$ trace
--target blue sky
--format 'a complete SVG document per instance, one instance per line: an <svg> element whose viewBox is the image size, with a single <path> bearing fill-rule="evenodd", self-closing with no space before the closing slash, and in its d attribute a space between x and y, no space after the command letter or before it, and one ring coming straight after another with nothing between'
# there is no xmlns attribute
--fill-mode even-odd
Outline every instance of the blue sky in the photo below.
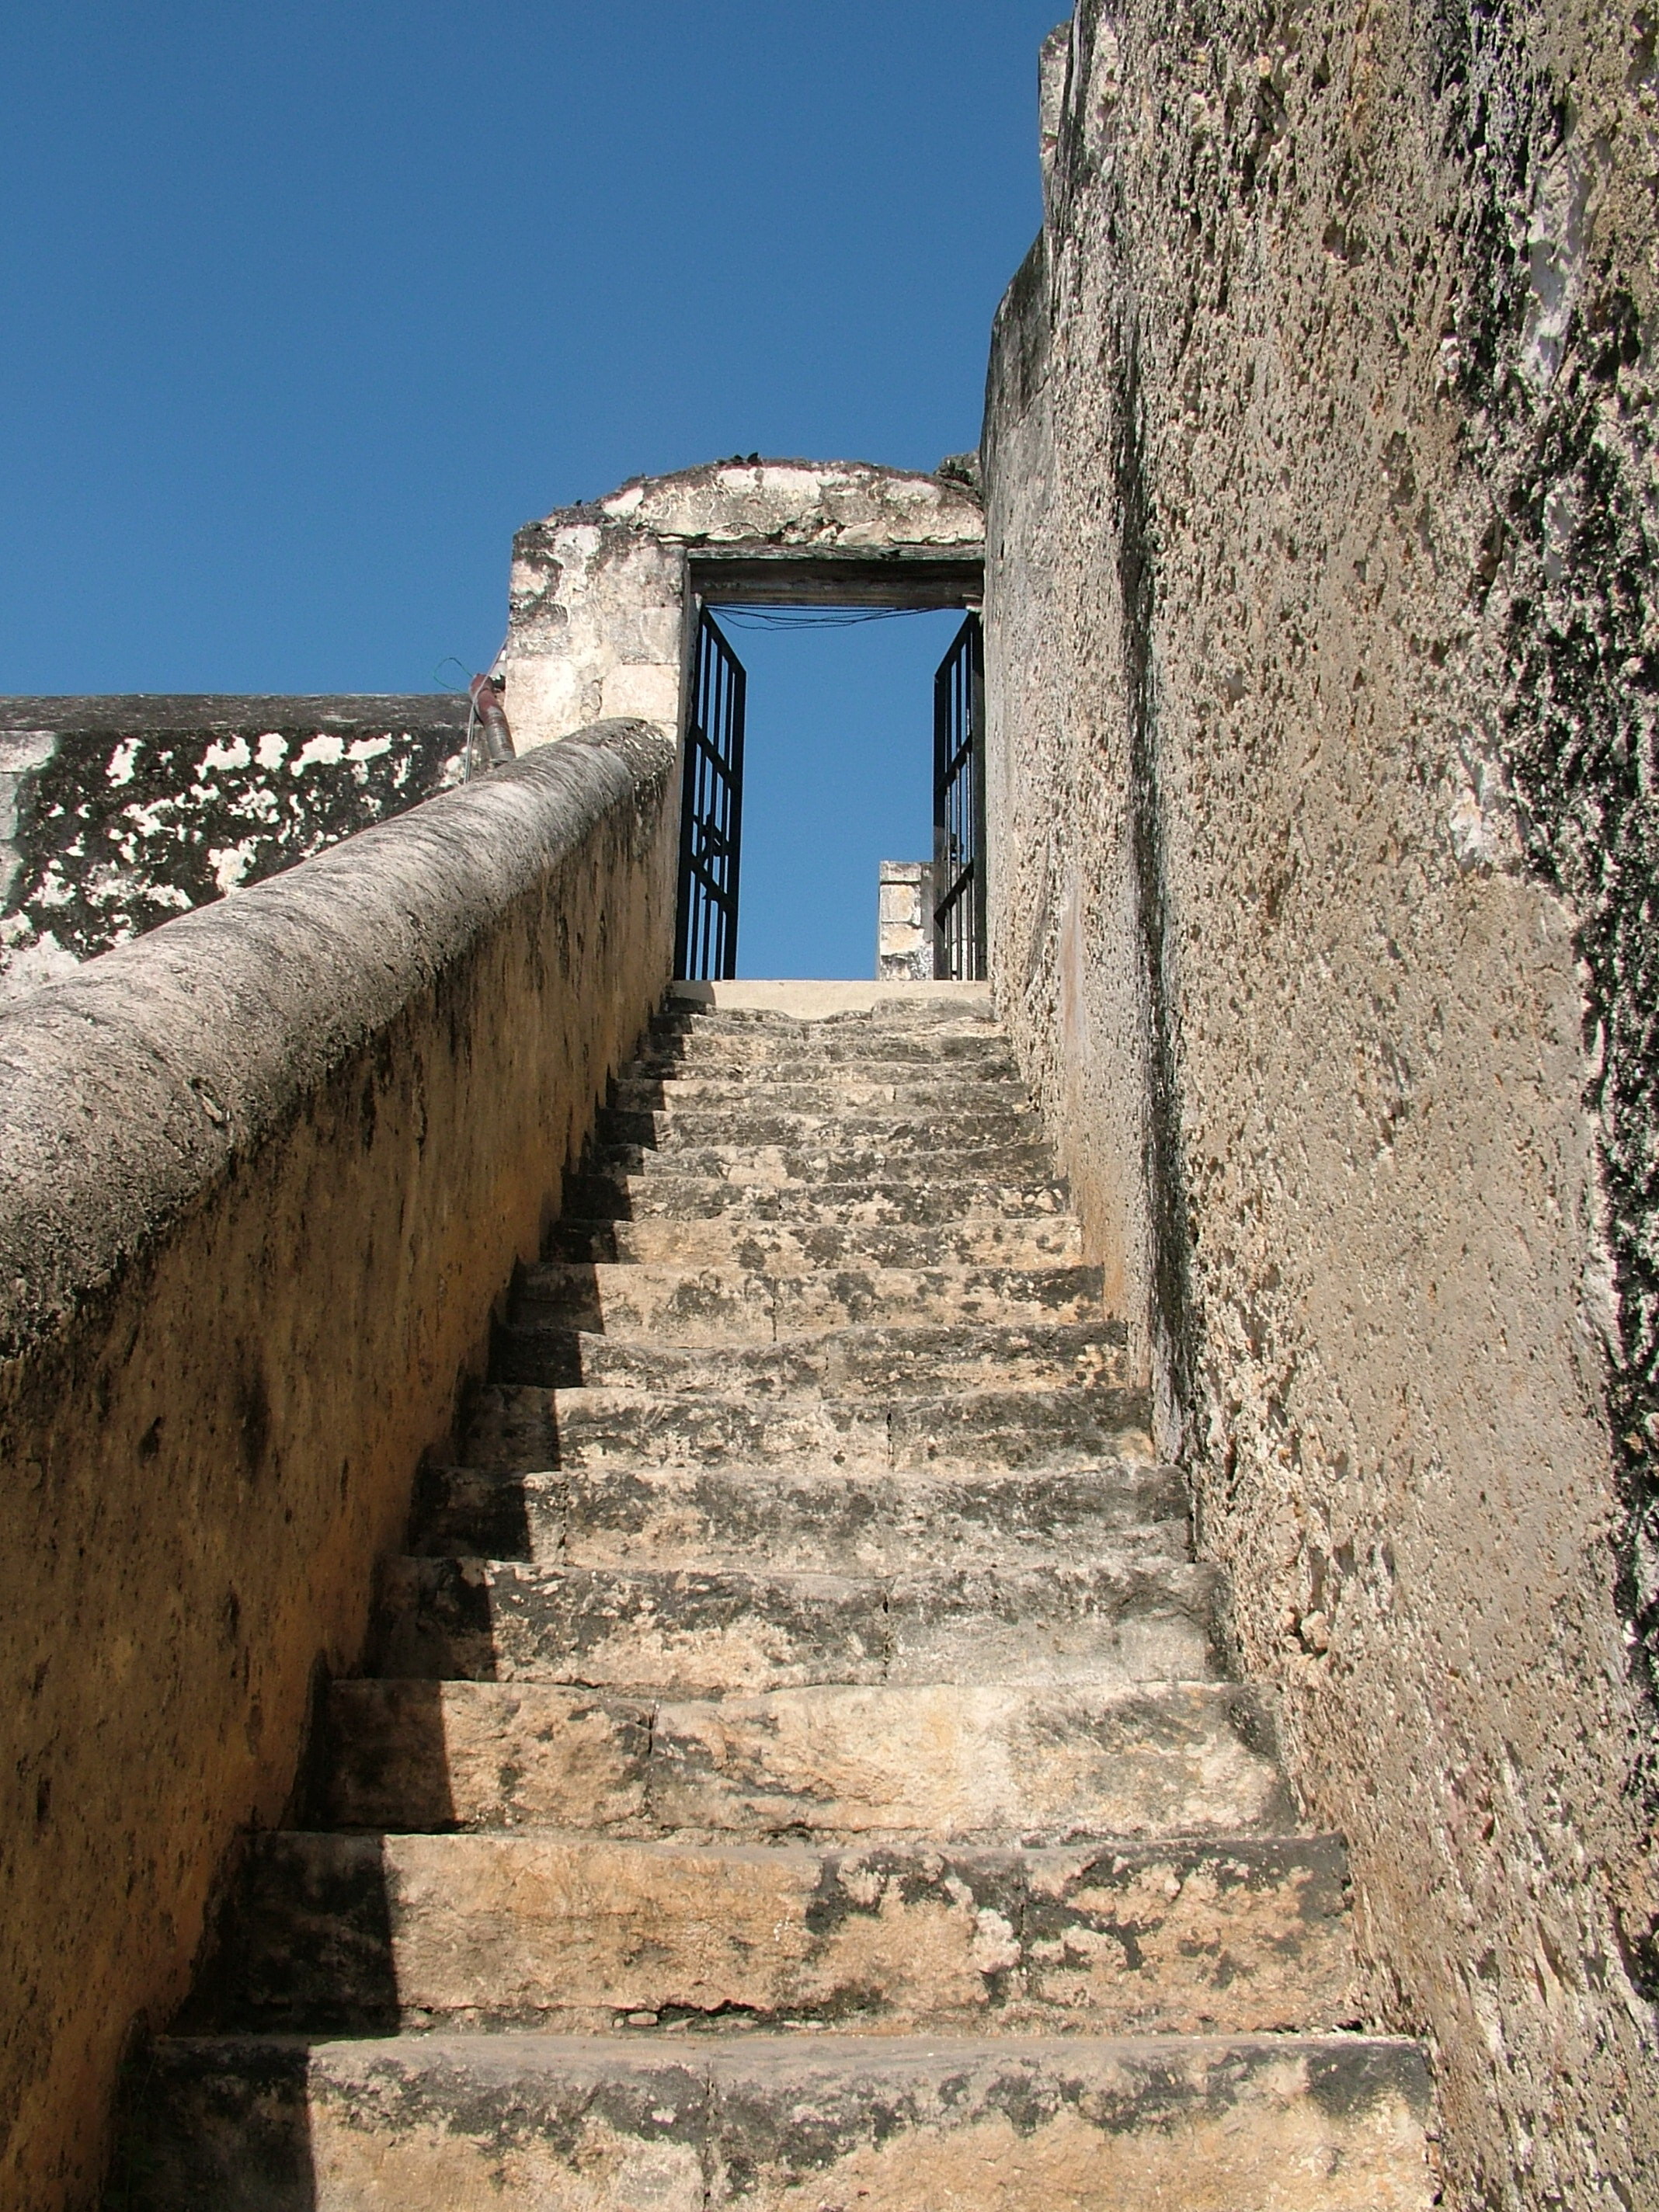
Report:
<svg viewBox="0 0 1659 2212"><path fill-rule="evenodd" d="M326 1L9 2L0 20L9 125L0 142L0 690L428 690L447 655L483 665L500 641L510 534L523 520L624 480L732 452L858 457L924 468L977 439L989 317L1038 224L1035 58L1060 0L703 0ZM750 638L751 755L821 770L829 747L851 825L910 820L888 782L916 782L902 694L942 651L934 620L785 638ZM775 972L866 970L874 884L861 899L856 967L823 933L867 861L817 809L811 843L774 875L816 867L817 950L785 928L770 953ZM807 785L758 771L750 810L744 968L769 952L762 842L787 836Z"/></svg>

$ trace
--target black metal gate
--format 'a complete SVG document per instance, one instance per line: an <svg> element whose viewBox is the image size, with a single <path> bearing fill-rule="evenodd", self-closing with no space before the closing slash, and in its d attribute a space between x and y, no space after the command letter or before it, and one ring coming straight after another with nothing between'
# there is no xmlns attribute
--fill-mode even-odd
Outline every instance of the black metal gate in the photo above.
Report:
<svg viewBox="0 0 1659 2212"><path fill-rule="evenodd" d="M934 977L943 980L982 980L987 974L986 875L984 841L984 660L982 628L978 614L969 613L936 674L934 690Z"/></svg>
<svg viewBox="0 0 1659 2212"><path fill-rule="evenodd" d="M736 974L746 672L706 607L700 614L690 710L686 726L682 799L675 975L687 980L732 979Z"/></svg>

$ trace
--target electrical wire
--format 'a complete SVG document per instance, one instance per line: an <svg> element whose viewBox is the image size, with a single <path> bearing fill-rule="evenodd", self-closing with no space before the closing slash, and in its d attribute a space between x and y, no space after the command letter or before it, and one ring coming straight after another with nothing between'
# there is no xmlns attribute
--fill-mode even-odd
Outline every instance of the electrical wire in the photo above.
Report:
<svg viewBox="0 0 1659 2212"><path fill-rule="evenodd" d="M874 622L912 617L938 610L891 607L860 609L710 604L709 611L724 627L761 629L834 629Z"/></svg>

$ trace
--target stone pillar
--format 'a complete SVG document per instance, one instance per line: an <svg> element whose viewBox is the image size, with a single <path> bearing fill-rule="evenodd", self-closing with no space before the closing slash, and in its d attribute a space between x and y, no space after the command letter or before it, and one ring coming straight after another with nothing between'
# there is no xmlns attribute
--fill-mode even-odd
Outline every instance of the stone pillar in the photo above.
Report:
<svg viewBox="0 0 1659 2212"><path fill-rule="evenodd" d="M928 863L879 862L877 976L879 981L931 980L933 975L933 869Z"/></svg>

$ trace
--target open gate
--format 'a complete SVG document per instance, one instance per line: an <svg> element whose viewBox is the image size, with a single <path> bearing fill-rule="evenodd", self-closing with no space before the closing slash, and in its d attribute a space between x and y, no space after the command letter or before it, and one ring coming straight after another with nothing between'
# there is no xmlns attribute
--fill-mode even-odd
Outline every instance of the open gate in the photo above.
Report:
<svg viewBox="0 0 1659 2212"><path fill-rule="evenodd" d="M726 639L705 606L700 614L691 701L685 736L681 815L675 975L685 980L730 980L736 975L746 675Z"/></svg>
<svg viewBox="0 0 1659 2212"><path fill-rule="evenodd" d="M969 613L935 675L934 694L933 974L939 980L982 981L988 973L984 823L984 659L982 628L978 614Z"/></svg>

